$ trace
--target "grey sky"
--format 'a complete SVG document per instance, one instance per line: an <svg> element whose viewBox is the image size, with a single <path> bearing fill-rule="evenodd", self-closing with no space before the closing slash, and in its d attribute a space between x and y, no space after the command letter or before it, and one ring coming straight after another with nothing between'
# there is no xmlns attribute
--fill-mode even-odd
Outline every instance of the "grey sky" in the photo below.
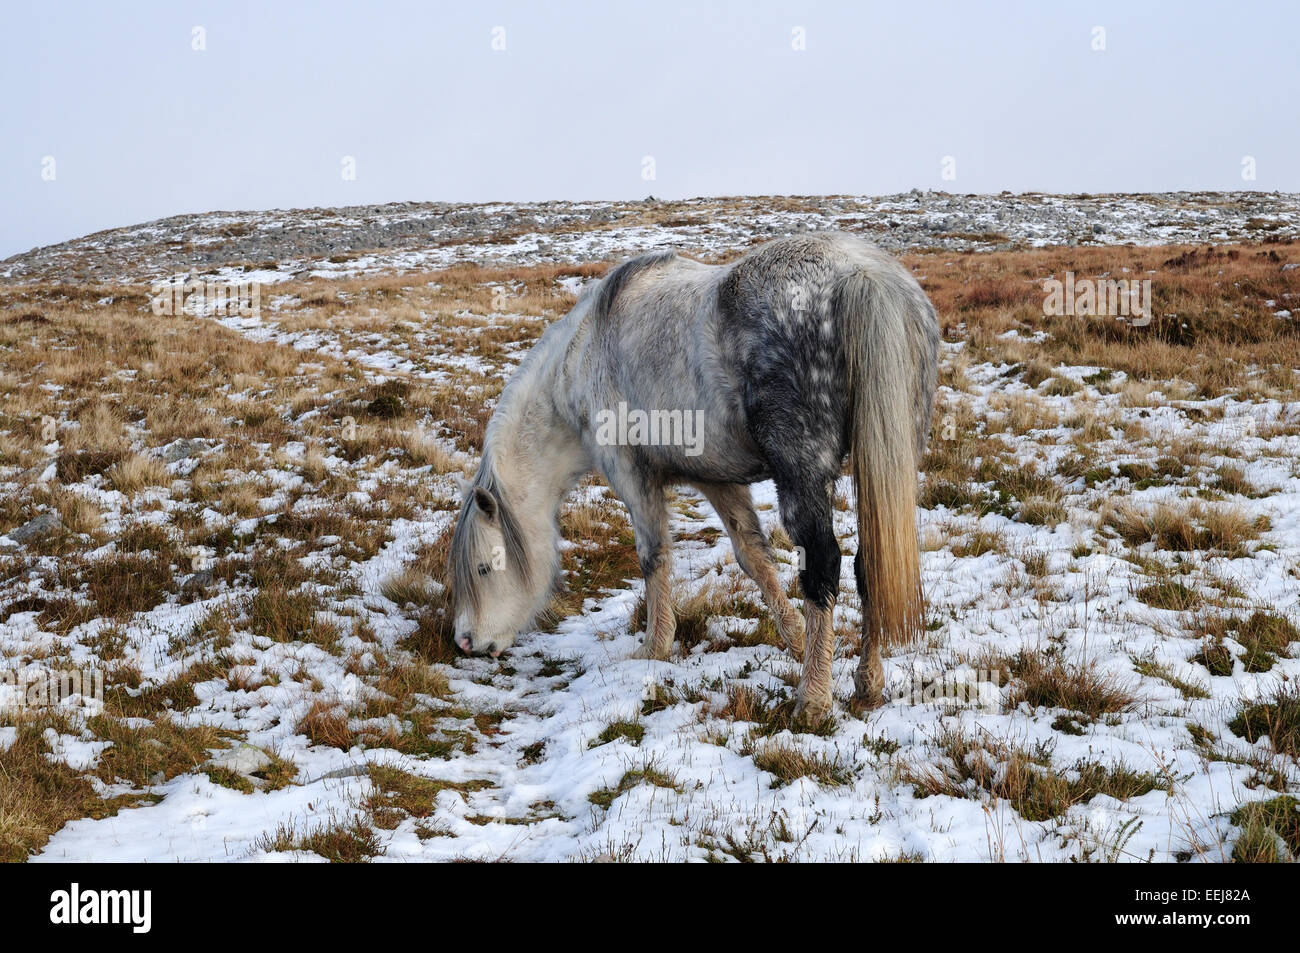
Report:
<svg viewBox="0 0 1300 953"><path fill-rule="evenodd" d="M185 212L421 200L678 197L729 194L887 193L917 187L961 192L1222 189L1300 190L1300 68L1295 49L1300 7L1290 2L899 2L394 3L42 2L6 6L0 60L7 93L0 109L0 257L90 232ZM1257 178L1243 181L1242 157L1254 156ZM342 176L342 157L355 156L356 180ZM943 157L955 159L955 181L941 178ZM206 50L192 49L195 26L205 29ZM505 50L492 49L495 27L504 28ZM1105 28L1105 51L1093 50L1097 26ZM655 180L643 179L645 156L653 156ZM41 177L47 155L54 159L54 180ZM794 50L795 28L802 28L806 49Z"/></svg>

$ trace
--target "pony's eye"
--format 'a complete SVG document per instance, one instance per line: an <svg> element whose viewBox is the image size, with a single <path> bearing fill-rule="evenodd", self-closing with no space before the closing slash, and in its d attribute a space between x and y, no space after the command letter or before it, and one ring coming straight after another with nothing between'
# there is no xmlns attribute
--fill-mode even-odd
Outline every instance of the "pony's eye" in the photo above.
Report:
<svg viewBox="0 0 1300 953"><path fill-rule="evenodd" d="M479 576L487 576L491 570L490 564L478 564L477 571Z"/></svg>

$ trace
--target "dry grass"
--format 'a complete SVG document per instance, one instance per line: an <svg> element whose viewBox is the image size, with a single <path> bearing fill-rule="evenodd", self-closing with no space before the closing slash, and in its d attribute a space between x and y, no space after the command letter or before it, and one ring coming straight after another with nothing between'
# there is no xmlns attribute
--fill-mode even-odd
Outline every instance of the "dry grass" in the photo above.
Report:
<svg viewBox="0 0 1300 953"><path fill-rule="evenodd" d="M249 627L256 634L265 636L276 642L304 642L332 650L336 648L339 635L338 626L317 616L323 605L319 596L303 591L289 591L281 584L273 583L260 588L252 600L247 611Z"/></svg>
<svg viewBox="0 0 1300 953"><path fill-rule="evenodd" d="M944 731L933 743L940 757L933 763L903 761L899 766L900 780L912 786L917 796L990 797L994 802L1005 801L1027 821L1041 821L1059 817L1074 805L1086 803L1101 793L1121 801L1158 789L1170 789L1170 780L1134 770L1123 764L1081 760L1065 771L1052 766L1051 747L1042 745L1031 748L1005 742L984 734L973 736L955 728Z"/></svg>
<svg viewBox="0 0 1300 953"><path fill-rule="evenodd" d="M468 469L469 461L459 455L450 452L421 430L397 430L391 432L390 443L403 451L411 464L418 467L430 466L437 474L463 473Z"/></svg>
<svg viewBox="0 0 1300 953"><path fill-rule="evenodd" d="M418 607L428 604L440 594L441 584L429 573L417 568L409 567L384 581L381 587L381 593L399 606L414 605Z"/></svg>
<svg viewBox="0 0 1300 953"><path fill-rule="evenodd" d="M790 744L781 742L769 742L760 746L753 754L753 761L758 768L774 776L773 786L779 787L802 778L810 779L826 786L836 786L850 783L853 775L838 758L832 758L822 754L806 752Z"/></svg>
<svg viewBox="0 0 1300 953"><path fill-rule="evenodd" d="M749 724L745 745L752 754L758 740L787 732L828 736L833 734L838 724L832 716L817 724L807 724L794 717L795 701L793 694L784 695L743 684L732 684L727 687L725 703L713 713L720 719Z"/></svg>
<svg viewBox="0 0 1300 953"><path fill-rule="evenodd" d="M163 464L155 458L137 454L130 454L114 464L106 473L109 484L115 489L126 494L134 493L148 486L166 486L171 480Z"/></svg>
<svg viewBox="0 0 1300 953"><path fill-rule="evenodd" d="M1300 858L1300 802L1293 796L1280 796L1265 801L1251 802L1232 813L1231 820L1241 831L1232 851L1232 861L1240 863L1288 863Z"/></svg>
<svg viewBox="0 0 1300 953"><path fill-rule="evenodd" d="M64 526L71 532L77 534L92 534L103 526L102 512L97 504L79 493L63 490L56 490L52 496L52 501Z"/></svg>
<svg viewBox="0 0 1300 953"><path fill-rule="evenodd" d="M1300 631L1286 618L1266 610L1256 610L1248 616L1217 614L1205 614L1193 621L1193 631L1207 641L1203 649L1193 660L1205 665L1211 674L1223 676L1232 675L1234 668L1233 655L1223 641L1229 638L1242 646L1241 662L1246 673L1260 673L1270 671L1278 660L1289 656L1291 644L1300 642Z"/></svg>
<svg viewBox="0 0 1300 953"><path fill-rule="evenodd" d="M436 796L444 790L453 790L463 795L492 787L492 782L481 780L460 781L456 782L437 780L412 774L389 766L371 765L368 774L373 787L364 804L371 816L372 823L381 829L392 830L407 818L427 818L433 813Z"/></svg>
<svg viewBox="0 0 1300 953"><path fill-rule="evenodd" d="M1153 544L1155 548L1174 552L1213 551L1233 556L1249 555L1248 543L1259 538L1261 532L1270 527L1266 516L1251 517L1244 510L1227 506L1210 506L1197 501L1187 503L1161 504L1149 509L1142 509L1129 504L1107 505L1100 515L1100 524L1115 531L1118 536L1131 545Z"/></svg>
<svg viewBox="0 0 1300 953"><path fill-rule="evenodd" d="M350 749L354 743L354 737L350 729L346 712L335 704L324 700L317 700L300 721L297 727L298 732L306 736L313 744L338 748L345 751Z"/></svg>
<svg viewBox="0 0 1300 953"><path fill-rule="evenodd" d="M724 651L736 645L746 646L767 645L781 648L784 644L768 610L759 603L757 588L747 577L733 575L705 580L688 595L675 601L676 639L687 652L704 642L708 651ZM646 624L647 605L643 594L638 599L629 620L628 631L642 632ZM716 621L718 625L711 630L711 624Z"/></svg>
<svg viewBox="0 0 1300 953"><path fill-rule="evenodd" d="M1086 664L1068 664L1061 659L1034 652L1023 652L1011 658L983 662L980 667L990 670L1006 670L1015 678L1008 703L1012 709L1023 703L1036 707L1067 709L1095 719L1108 715L1132 711L1138 703L1130 687L1117 682L1113 676L1099 672L1094 666Z"/></svg>
<svg viewBox="0 0 1300 953"><path fill-rule="evenodd" d="M916 253L904 255L904 261L926 277L925 287L950 333L957 322L965 322L974 360L1014 363L1035 360L1036 369L1026 380L1033 387L1047 379L1052 367L1091 365L1123 372L1136 381L1186 380L1195 394L1208 398L1247 387L1294 399L1300 381L1285 370L1300 366L1300 323L1275 319L1274 309L1300 301L1300 269L1283 270L1282 263L1296 260L1300 249L1294 244L1280 243L1268 246L1188 247L1100 247L969 253ZM1043 315L1043 280L1072 270L1079 278L1126 274L1152 278L1152 323L1139 327L1112 318L1048 317ZM1010 330L1027 336L1044 330L1049 337L1033 346L1000 336ZM944 261L956 261L956 267L944 268Z"/></svg>
<svg viewBox="0 0 1300 953"><path fill-rule="evenodd" d="M624 773L616 786L599 789L588 796L588 800L599 808L609 808L615 799L624 793L639 786L644 785L676 791L681 788L673 777L660 770L650 761L640 767L632 769Z"/></svg>
<svg viewBox="0 0 1300 953"><path fill-rule="evenodd" d="M315 853L332 863L356 863L367 862L384 853L385 849L372 824L365 818L358 817L345 821L335 820L312 827L305 824L300 828L292 822L279 825L274 833L265 835L256 841L255 848L269 852L282 852L303 851Z"/></svg>
<svg viewBox="0 0 1300 953"><path fill-rule="evenodd" d="M88 725L98 737L112 743L101 756L96 771L102 781L124 780L136 786L143 786L197 771L206 763L212 750L226 745L230 734L207 726L185 726L172 719L169 714L162 714L151 724L141 728L108 716L93 717Z"/></svg>
<svg viewBox="0 0 1300 953"><path fill-rule="evenodd" d="M599 595L613 589L621 589L640 577L640 565L636 552L634 535L621 503L607 499L592 503L582 503L568 508L561 514L560 525L563 537L576 545L562 555L562 564L568 589L562 601L563 606L581 605L582 598Z"/></svg>
<svg viewBox="0 0 1300 953"><path fill-rule="evenodd" d="M1272 697L1258 703L1244 704L1228 727L1236 734L1253 743L1266 738L1273 751L1295 758L1300 757L1300 691L1293 686L1281 686L1274 691Z"/></svg>

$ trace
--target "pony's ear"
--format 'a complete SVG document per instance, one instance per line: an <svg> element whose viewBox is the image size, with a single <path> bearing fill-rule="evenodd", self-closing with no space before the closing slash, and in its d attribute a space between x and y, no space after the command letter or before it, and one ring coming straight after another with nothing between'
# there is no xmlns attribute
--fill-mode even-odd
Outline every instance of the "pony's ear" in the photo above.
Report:
<svg viewBox="0 0 1300 953"><path fill-rule="evenodd" d="M491 520L495 519L497 512L497 502L490 492L480 486L476 486L473 491L475 505L478 509L487 519Z"/></svg>
<svg viewBox="0 0 1300 953"><path fill-rule="evenodd" d="M461 473L455 472L452 475L462 500L468 496L472 485Z"/></svg>

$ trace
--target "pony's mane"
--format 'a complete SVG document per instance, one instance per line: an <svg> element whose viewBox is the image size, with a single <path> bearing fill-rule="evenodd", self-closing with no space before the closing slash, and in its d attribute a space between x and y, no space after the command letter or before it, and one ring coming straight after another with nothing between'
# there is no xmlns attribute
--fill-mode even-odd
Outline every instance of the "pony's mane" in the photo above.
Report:
<svg viewBox="0 0 1300 953"><path fill-rule="evenodd" d="M477 566L471 554L478 548L471 545L473 534L481 532L479 519L471 518L471 511L475 506L473 488L482 489L491 495L496 505L496 519L502 533L507 563L519 574L525 586L531 583L533 569L524 540L522 527L508 497L503 491L491 457L485 452L480 469L463 503L452 537L449 565L449 574L454 598L467 598L477 612L480 607L480 596L476 582Z"/></svg>
<svg viewBox="0 0 1300 953"><path fill-rule="evenodd" d="M628 283L644 272L678 258L675 251L667 250L647 253L622 263L609 271L599 283L592 312L594 321L602 321L610 314L616 300Z"/></svg>

